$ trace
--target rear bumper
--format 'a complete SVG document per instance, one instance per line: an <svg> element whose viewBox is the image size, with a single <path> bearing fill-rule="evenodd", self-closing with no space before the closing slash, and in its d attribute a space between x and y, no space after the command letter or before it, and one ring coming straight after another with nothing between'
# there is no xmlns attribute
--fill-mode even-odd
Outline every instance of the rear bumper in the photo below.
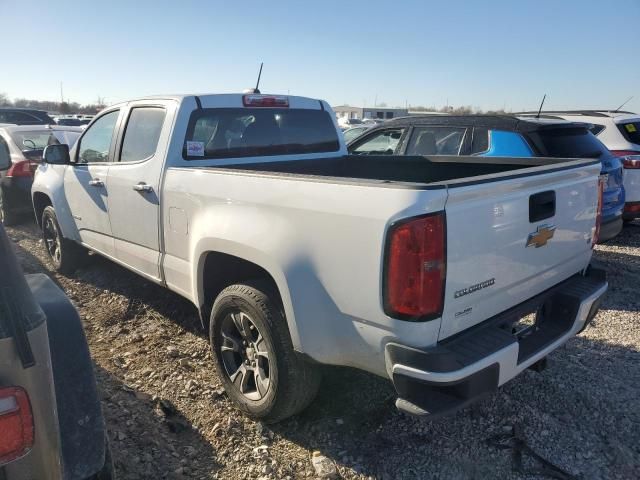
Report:
<svg viewBox="0 0 640 480"><path fill-rule="evenodd" d="M630 202L626 203L624 208L623 215L623 220L632 220L636 218L640 218L640 201L638 202Z"/></svg>
<svg viewBox="0 0 640 480"><path fill-rule="evenodd" d="M399 409L415 415L428 416L445 414L456 410L491 392L546 356L585 328L597 313L601 299L607 289L606 273L602 270L590 268L585 276L576 275L537 296L470 329L440 343L436 347L421 350L393 343L387 344L385 348L385 360L398 396L396 404ZM540 319L536 328L527 335L519 338L511 332L512 324L528 313L538 310Z"/></svg>
<svg viewBox="0 0 640 480"><path fill-rule="evenodd" d="M3 200L7 209L13 212L20 213L32 212L31 189L33 178L29 177L5 177L0 180L0 187L2 190Z"/></svg>
<svg viewBox="0 0 640 480"><path fill-rule="evenodd" d="M598 241L598 244L605 242L617 236L621 231L623 227L623 216L620 214L612 218L608 217L603 218L600 229L600 233Z"/></svg>

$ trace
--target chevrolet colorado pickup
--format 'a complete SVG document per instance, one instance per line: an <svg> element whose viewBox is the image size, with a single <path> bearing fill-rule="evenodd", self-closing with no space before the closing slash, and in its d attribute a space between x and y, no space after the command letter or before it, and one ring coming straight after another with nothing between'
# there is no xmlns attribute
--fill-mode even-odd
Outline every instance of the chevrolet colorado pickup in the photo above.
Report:
<svg viewBox="0 0 640 480"><path fill-rule="evenodd" d="M95 118L70 151L65 145L48 146L31 188L34 207L48 253L58 271L72 272L88 248L189 299L198 307L203 324L209 331L215 368L231 399L247 414L271 423L299 412L311 402L320 386L320 364L351 366L389 378L398 392L397 408L418 415L439 414L454 410L505 383L530 365L541 365L548 354L583 329L594 316L607 285L603 272L590 266L593 245L597 238L602 189L599 160L438 156L348 156L333 113L327 102L295 96L226 94L153 97L110 106Z"/></svg>

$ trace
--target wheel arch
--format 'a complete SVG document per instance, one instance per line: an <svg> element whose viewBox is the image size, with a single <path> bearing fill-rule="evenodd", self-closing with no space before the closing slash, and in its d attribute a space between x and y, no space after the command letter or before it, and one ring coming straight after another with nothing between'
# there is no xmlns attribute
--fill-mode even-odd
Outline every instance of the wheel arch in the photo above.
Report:
<svg viewBox="0 0 640 480"><path fill-rule="evenodd" d="M44 210L47 206L53 206L53 203L51 199L48 194L38 191L34 192L32 197L34 213L36 218L36 221L39 227L42 227L42 217Z"/></svg>
<svg viewBox="0 0 640 480"><path fill-rule="evenodd" d="M207 328L212 306L215 299L224 288L234 284L243 283L250 280L262 279L268 283L278 295L280 303L285 315L289 332L294 348L298 351L300 344L287 282L283 272L272 265L258 254L254 255L238 255L238 252L208 249L198 255L196 278L197 282L194 294L204 328Z"/></svg>

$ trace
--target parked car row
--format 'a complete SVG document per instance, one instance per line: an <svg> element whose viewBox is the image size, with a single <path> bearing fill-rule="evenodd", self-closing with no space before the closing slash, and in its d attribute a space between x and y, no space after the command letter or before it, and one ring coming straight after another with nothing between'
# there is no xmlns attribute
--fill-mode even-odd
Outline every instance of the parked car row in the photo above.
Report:
<svg viewBox="0 0 640 480"><path fill-rule="evenodd" d="M114 105L99 113L73 146L54 142L46 147L31 189L33 207L47 253L56 270L70 275L89 249L190 300L198 309L203 325L209 332L214 366L231 400L248 415L271 423L297 413L309 404L320 387L321 364L352 366L390 379L397 391L397 408L418 416L448 413L495 389L528 368L543 369L547 355L589 325L607 288L605 273L590 265L593 245L599 239L605 197L607 215L616 201L608 189L618 187L616 171L606 183L601 176L604 161L616 164L583 124L554 120L485 118L482 124L449 116L447 125L435 125L430 118L395 120L369 129L347 147L330 106L323 101L297 96L242 94L150 97ZM575 142L584 159L565 146Z"/></svg>
<svg viewBox="0 0 640 480"><path fill-rule="evenodd" d="M73 145L82 132L81 128L44 125L25 125L21 126L0 124L0 149L5 150L11 158L12 165L8 170L0 173L0 221L7 225L11 225L18 221L21 215L32 214L31 187L35 170L41 164L44 149L50 145L62 144Z"/></svg>
<svg viewBox="0 0 640 480"><path fill-rule="evenodd" d="M591 131L613 154L621 159L624 170L625 206L622 219L629 221L640 217L640 115L631 112L619 111L566 111L562 112L545 112L544 116L551 118L560 118L573 121L587 122L592 125Z"/></svg>
<svg viewBox="0 0 640 480"><path fill-rule="evenodd" d="M76 115L55 115L51 118L53 118L57 125L66 126L84 126L89 124L94 117L94 115L74 114Z"/></svg>
<svg viewBox="0 0 640 480"><path fill-rule="evenodd" d="M349 133L352 129L344 132L350 154L360 155L465 155L499 157L510 156L529 157L598 158L603 166L601 171L605 185L603 195L603 216L600 237L601 242L613 238L621 231L623 222L640 217L640 141L640 116L626 112L545 112L540 115L531 112L509 115L431 115L404 117L387 121L383 124Z"/></svg>
<svg viewBox="0 0 640 480"><path fill-rule="evenodd" d="M29 108L0 107L0 124L29 125L49 125L72 126L84 126L90 123L95 115L83 114L59 115L50 115L45 111Z"/></svg>

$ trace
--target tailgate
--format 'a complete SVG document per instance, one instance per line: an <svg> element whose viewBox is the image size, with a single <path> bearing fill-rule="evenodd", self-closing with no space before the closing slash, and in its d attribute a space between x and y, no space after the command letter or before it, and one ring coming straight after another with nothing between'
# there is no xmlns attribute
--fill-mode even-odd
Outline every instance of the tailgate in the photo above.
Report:
<svg viewBox="0 0 640 480"><path fill-rule="evenodd" d="M457 186L451 183L445 209L447 221L447 265L445 299L439 339L444 339L525 301L577 273L587 266L591 257L591 241L597 206L597 186L600 167L599 162L579 163L573 168L543 167L521 170L517 176L502 180L496 178Z"/></svg>

